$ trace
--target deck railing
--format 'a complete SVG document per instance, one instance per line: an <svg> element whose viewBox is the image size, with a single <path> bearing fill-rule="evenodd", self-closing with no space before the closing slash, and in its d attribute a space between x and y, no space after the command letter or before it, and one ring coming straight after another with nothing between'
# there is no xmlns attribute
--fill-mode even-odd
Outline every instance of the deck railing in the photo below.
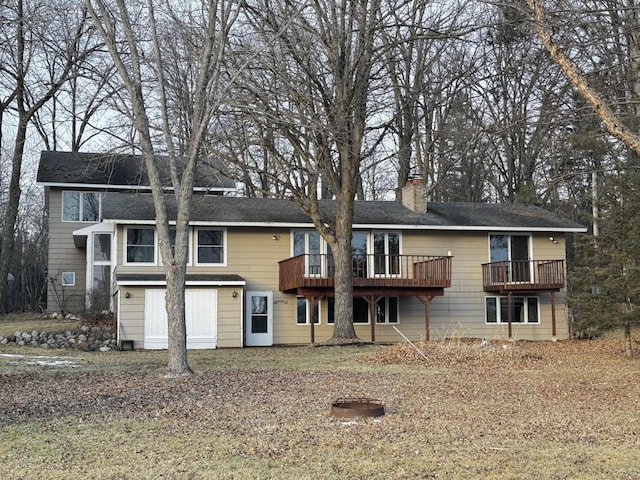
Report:
<svg viewBox="0 0 640 480"><path fill-rule="evenodd" d="M451 257L445 256L405 255L379 255L370 254L352 256L352 269L354 280L354 287L451 287ZM303 254L279 262L279 287L281 291L287 291L303 287L333 287L333 278L335 274L335 264L333 256L325 254Z"/></svg>
<svg viewBox="0 0 640 480"><path fill-rule="evenodd" d="M564 260L530 260L526 261L510 261L496 262L483 264L483 283L485 291L512 290L554 290L563 288L565 284L565 271Z"/></svg>

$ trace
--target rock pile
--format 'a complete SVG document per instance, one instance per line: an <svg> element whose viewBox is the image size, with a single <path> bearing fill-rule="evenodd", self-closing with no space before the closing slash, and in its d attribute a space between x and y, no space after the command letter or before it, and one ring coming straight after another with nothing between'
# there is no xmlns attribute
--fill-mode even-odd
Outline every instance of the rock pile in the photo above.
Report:
<svg viewBox="0 0 640 480"><path fill-rule="evenodd" d="M77 329L60 332L48 332L44 331L20 332L0 338L0 345L15 344L22 346L32 346L46 348L76 348L80 349L91 348L97 349L101 347L106 347L113 348L117 345L116 334L112 326L91 326L83 325Z"/></svg>

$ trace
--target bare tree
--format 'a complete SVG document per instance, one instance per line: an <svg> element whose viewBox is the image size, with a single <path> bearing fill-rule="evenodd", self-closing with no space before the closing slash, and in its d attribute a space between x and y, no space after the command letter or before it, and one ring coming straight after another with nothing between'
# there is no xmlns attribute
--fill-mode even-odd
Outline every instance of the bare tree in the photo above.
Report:
<svg viewBox="0 0 640 480"><path fill-rule="evenodd" d="M117 73L113 64L102 51L93 55L90 62L74 65L69 80L46 106L35 115L33 122L44 144L46 150L62 150L79 151L93 140L110 136L122 142L122 122L117 121L111 122L104 120L118 114L117 103L112 99L117 98L122 87L117 80ZM95 35L91 35L86 41L95 41Z"/></svg>
<svg viewBox="0 0 640 480"><path fill-rule="evenodd" d="M69 79L73 66L82 61L91 53L92 48L82 49L77 47L85 34L87 25L85 11L71 8L69 4L44 4L38 1L16 0L11 2L3 2L0 7L3 20L0 30L3 60L0 65L2 73L4 98L0 103L0 120L5 121L7 113L13 118L15 135L11 149L11 171L0 246L0 308L4 309L6 281L15 246L15 233L21 195L21 176L28 128L38 111L45 106ZM40 80L43 76L49 79L45 82Z"/></svg>
<svg viewBox="0 0 640 480"><path fill-rule="evenodd" d="M353 284L351 244L354 200L361 185L361 165L377 141L369 135L371 109L368 102L373 89L372 71L376 61L376 39L380 29L381 0L360 0L297 2L278 0L257 0L246 3L246 17L253 34L242 46L248 50L262 49L260 60L250 72L246 72L240 93L243 103L237 107L246 120L255 125L251 132L263 134L253 139L254 143L269 152L271 161L278 169L272 180L285 186L287 195L294 199L310 218L331 249L335 263L335 320L332 341L348 341L356 338L353 322L352 288ZM325 210L320 200L323 196L335 198L335 214ZM269 132L261 131L259 125L270 125Z"/></svg>
<svg viewBox="0 0 640 480"><path fill-rule="evenodd" d="M466 2L451 2L447 4L419 1L397 3L390 9L386 28L381 29L380 37L384 47L384 67L389 80L393 117L391 129L395 137L394 160L397 164L397 196L411 174L430 179L429 187L432 191L460 159L458 152L452 150L452 139L455 135L456 125L448 121L450 116L454 116L460 105L456 100L467 86L473 66L469 49L463 39L475 29L473 16L466 12L473 6Z"/></svg>
<svg viewBox="0 0 640 480"><path fill-rule="evenodd" d="M640 200L637 193L640 180L638 173L638 160L640 153L640 136L636 133L640 112L640 67L639 6L635 0L619 1L586 2L591 21L580 22L578 28L570 27L574 36L567 35L566 30L561 28L560 38L572 55L567 54L552 32L551 23L556 30L562 23L556 13L549 19L546 15L542 2L538 0L527 0L536 34L566 77L609 132L626 146L628 152L620 151L610 163L611 171L594 171L592 189L594 220L594 237L583 253L583 264L579 266L572 290L572 306L582 314L580 320L585 326L602 328L607 323L624 326L627 355L632 356L631 326L640 324L639 310L640 294L637 288L640 271L637 260L639 252L638 236L633 219L637 217ZM586 49L596 60L591 63L579 63ZM585 72L584 65L590 65L593 69ZM597 179L597 173L603 174L603 181ZM603 218L598 218L598 211L604 213Z"/></svg>
<svg viewBox="0 0 640 480"><path fill-rule="evenodd" d="M614 111L610 104L602 94L590 86L589 82L586 76L565 53L561 45L556 42L546 21L544 8L540 0L526 0L531 12L536 33L558 66L574 87L600 118L609 132L637 154L640 155L640 136L627 126L623 118ZM629 35L629 60L635 84L633 89L636 95L640 94L640 44L637 35ZM631 15L638 16L637 6L629 6Z"/></svg>
<svg viewBox="0 0 640 480"><path fill-rule="evenodd" d="M120 0L88 0L87 4L95 26L105 43L127 93L130 116L137 135L136 139L149 178L156 215L159 245L166 276L166 307L168 315L168 374L184 375L193 373L187 361L185 313L185 282L188 246L189 221L196 167L203 151L203 140L226 90L221 63L227 47L228 38L239 11L239 3L225 0L210 0L202 2L147 1L133 4ZM177 209L175 248L171 248L167 207L167 196L159 162L161 153L168 158L171 190Z"/></svg>
<svg viewBox="0 0 640 480"><path fill-rule="evenodd" d="M488 158L489 179L496 201L538 203L543 185L541 185L542 173L547 166L543 163L549 160L547 153L553 146L551 141L562 122L566 83L562 76L549 60L544 50L537 42L519 2L506 2L487 8L487 27L482 30L482 39L476 38L481 53L482 63L474 74L474 97L476 104L477 123L482 127L486 141L491 145Z"/></svg>

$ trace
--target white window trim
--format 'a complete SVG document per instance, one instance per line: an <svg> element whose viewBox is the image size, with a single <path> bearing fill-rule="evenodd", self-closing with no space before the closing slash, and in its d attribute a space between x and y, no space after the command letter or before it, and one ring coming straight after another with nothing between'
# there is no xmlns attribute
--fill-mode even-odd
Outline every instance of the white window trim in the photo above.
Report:
<svg viewBox="0 0 640 480"><path fill-rule="evenodd" d="M193 229L189 228L187 244L187 266L193 266L192 256L193 234ZM155 235L156 238L155 242L157 246L157 261L158 265L163 266L164 262L162 260L162 256L159 247L159 243L157 231L157 227ZM176 229L175 224L170 224L169 229Z"/></svg>
<svg viewBox="0 0 640 480"><path fill-rule="evenodd" d="M374 254L374 234L385 234L385 255L388 255L388 234L397 234L399 238L399 255L403 255L403 238L402 231L398 230L378 230L354 230L353 233L361 233L367 236L367 253L370 265L367 265L367 271L371 272L370 277L400 277L402 274L402 265L400 265L400 272L397 274L391 274L387 273L381 274L374 274L373 256ZM290 255L294 257L295 237L294 232L299 232L304 234L304 253L306 257L305 262L308 262L309 248L309 240L308 233L317 231L313 229L295 228L290 230ZM320 234L320 257L325 259L329 250L328 244ZM316 276L323 277L326 273L327 265L321 265L321 272L317 274L309 274L309 265L305 263L305 271L307 276ZM388 265L385 265L385 270L388 270Z"/></svg>
<svg viewBox="0 0 640 480"><path fill-rule="evenodd" d="M62 286L67 287L75 286L76 281L76 277L75 272L62 272L61 275L60 279L61 283ZM65 275L71 275L72 279L71 283L69 283L65 282Z"/></svg>
<svg viewBox="0 0 640 480"><path fill-rule="evenodd" d="M392 295L390 296L398 299L396 303L397 307L397 322L388 322L388 301L386 305L387 310L385 313L385 322L378 323L376 318L372 319L370 314L369 305L364 299L362 299L367 305L367 322L354 322L354 326L357 325L371 325L372 320L377 325L400 325L400 297ZM329 303L329 298L334 298L334 316L335 314L335 297L326 297L327 304L327 308L329 311L328 301ZM327 311L327 321L328 325L333 325L334 322L329 323L329 317ZM354 295L354 299L356 298ZM377 303L376 309L378 305Z"/></svg>
<svg viewBox="0 0 640 480"><path fill-rule="evenodd" d="M114 242L114 238L111 232L103 231L94 231L89 234L88 242L89 244L87 250L87 263L86 288L87 292L91 292L93 289L93 268L96 266L109 266L111 278L113 278L114 266L113 258L116 253ZM107 261L103 260L94 260L94 235L110 235L110 260ZM111 286L109 286L110 290Z"/></svg>
<svg viewBox="0 0 640 480"><path fill-rule="evenodd" d="M520 322L512 321L512 325L541 325L541 306L540 297L535 295L525 296L517 295L512 297L512 301L516 298L523 298L524 300L525 315L524 316L526 321ZM501 313L500 298L508 298L505 296L484 296L484 307L485 325L504 325L508 324L508 319L501 319ZM529 315L528 312L528 299L532 298L536 299L537 305L537 322L528 322ZM492 298L496 299L496 322L488 322L487 299Z"/></svg>
<svg viewBox="0 0 640 480"><path fill-rule="evenodd" d="M137 226L125 226L123 234L123 265L148 266L155 266L159 263L158 260L159 257L158 252L158 239L157 232L155 227L151 225L141 225ZM154 234L154 242L153 246L154 250L154 258L152 262L131 262L127 260L127 249L128 245L127 240L127 231L130 229L149 229L153 230Z"/></svg>
<svg viewBox="0 0 640 480"><path fill-rule="evenodd" d="M399 272L396 274L388 273L389 269L388 256L385 260L385 273L376 274L374 273L375 267L374 263L375 248L374 243L376 234L384 234L385 238L384 251L385 256L389 255L388 249L389 251L388 234L398 234L398 245L399 251L398 255L402 255L403 249L403 240L401 231L393 230L373 230L369 232L369 236L367 249L371 259L372 265L369 265L370 270L376 278L393 278L402 276L402 263L399 259Z"/></svg>
<svg viewBox="0 0 640 480"><path fill-rule="evenodd" d="M533 253L533 236L531 233L517 232L489 232L487 236L487 261L491 263L491 236L518 236L522 237L524 236L528 237L528 254L530 261L534 258ZM508 261L512 261L511 256L511 243L509 240L508 245Z"/></svg>
<svg viewBox="0 0 640 480"><path fill-rule="evenodd" d="M320 277L327 276L327 259L328 245L322 236L315 229L303 228L299 228L290 230L290 250L292 258L295 254L295 233L302 233L304 236L304 245L305 265L305 276L312 277ZM309 250L309 233L316 233L319 238L319 252L311 254ZM320 255L320 271L317 273L309 273L310 268L311 266L309 262L310 258L310 255Z"/></svg>
<svg viewBox="0 0 640 480"><path fill-rule="evenodd" d="M197 266L220 267L227 267L227 229L222 227L216 227L212 226L210 227L197 227L193 229L193 246L192 250L193 254L193 264ZM209 230L222 231L223 237L222 246L223 252L223 258L221 263L202 263L198 262L198 232L202 230Z"/></svg>
<svg viewBox="0 0 640 480"><path fill-rule="evenodd" d="M65 223L86 223L93 224L101 222L101 209L102 196L100 192L94 191L86 191L68 190L64 190L61 194L61 221ZM65 193L76 193L80 195L79 210L79 220L65 220L64 215L65 211L64 204ZM84 194L97 194L98 198L98 219L94 221L92 220L82 220L83 216L83 207L84 203L82 198Z"/></svg>
<svg viewBox="0 0 640 480"><path fill-rule="evenodd" d="M391 298L396 298L396 316L397 322L389 322L389 302L385 300L385 321L381 322L377 322L377 316L376 319L376 325L400 325L400 296L390 296L382 297L386 299ZM375 305L377 309L380 304L379 302Z"/></svg>
<svg viewBox="0 0 640 480"><path fill-rule="evenodd" d="M306 297L298 295L296 298L296 310L295 321L296 325L303 326L310 326L310 306L311 306L309 301ZM298 299L303 299L305 302L305 323L298 323L297 310L297 305ZM316 302L318 313L315 324L313 325L317 326L321 324L322 313L321 308L321 300Z"/></svg>

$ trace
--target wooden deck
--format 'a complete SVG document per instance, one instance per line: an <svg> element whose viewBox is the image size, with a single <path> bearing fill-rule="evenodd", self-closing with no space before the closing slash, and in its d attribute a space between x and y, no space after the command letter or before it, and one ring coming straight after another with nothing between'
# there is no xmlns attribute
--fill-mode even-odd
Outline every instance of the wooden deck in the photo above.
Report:
<svg viewBox="0 0 640 480"><path fill-rule="evenodd" d="M564 260L531 260L527 261L510 261L489 263L483 264L483 282L484 290L488 292L499 292L503 293L516 292L557 291L565 287L566 281Z"/></svg>
<svg viewBox="0 0 640 480"><path fill-rule="evenodd" d="M352 257L353 280L354 290L393 290L395 294L401 294L406 288L406 294L411 295L422 289L443 289L451 286L451 257L443 256L405 255L356 255ZM284 292L299 292L311 289L328 290L334 287L333 277L336 269L331 255L321 254L303 254L279 262L279 289Z"/></svg>

